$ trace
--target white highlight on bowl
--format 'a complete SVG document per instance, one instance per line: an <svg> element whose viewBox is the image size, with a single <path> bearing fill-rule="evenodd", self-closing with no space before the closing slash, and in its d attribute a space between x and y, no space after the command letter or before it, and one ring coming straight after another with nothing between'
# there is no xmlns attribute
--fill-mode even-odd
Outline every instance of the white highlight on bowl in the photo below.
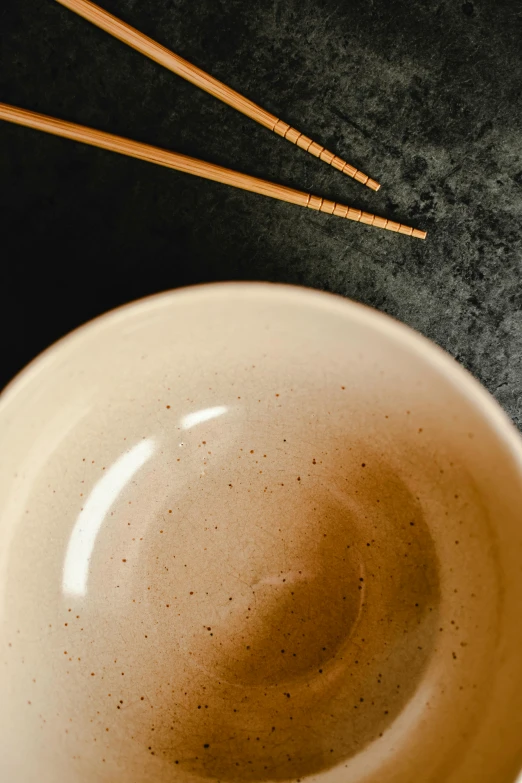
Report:
<svg viewBox="0 0 522 783"><path fill-rule="evenodd" d="M153 454L155 447L154 440L149 438L141 441L117 459L95 485L76 521L70 537L64 562L62 582L63 594L74 596L86 596L90 562L98 534L108 511L129 482Z"/></svg>
<svg viewBox="0 0 522 783"><path fill-rule="evenodd" d="M197 425L218 417L227 412L228 408L227 406L217 406L215 407L207 408L185 415L181 420L180 424L182 429L187 430Z"/></svg>

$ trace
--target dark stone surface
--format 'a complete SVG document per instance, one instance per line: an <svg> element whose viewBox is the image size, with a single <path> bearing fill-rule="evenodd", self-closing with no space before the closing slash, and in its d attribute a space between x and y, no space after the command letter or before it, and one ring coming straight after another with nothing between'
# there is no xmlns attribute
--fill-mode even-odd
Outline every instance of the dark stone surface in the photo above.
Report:
<svg viewBox="0 0 522 783"><path fill-rule="evenodd" d="M104 0L105 7L232 86L383 183L376 195L134 52L50 0L12 0L0 6L0 100L177 150L426 228L430 232L426 243L362 226L0 123L0 200L3 353L0 382L4 381L50 342L87 319L128 300L179 285L226 279L267 279L324 288L372 305L411 325L444 347L477 376L522 428L522 152L521 19L518 1L366 0L274 0L270 3L247 0Z"/></svg>

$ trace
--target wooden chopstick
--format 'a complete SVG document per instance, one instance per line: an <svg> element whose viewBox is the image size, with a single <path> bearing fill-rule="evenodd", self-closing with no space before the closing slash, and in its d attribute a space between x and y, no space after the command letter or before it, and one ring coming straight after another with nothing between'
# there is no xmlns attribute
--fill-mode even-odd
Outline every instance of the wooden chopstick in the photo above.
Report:
<svg viewBox="0 0 522 783"><path fill-rule="evenodd" d="M159 44L88 0L56 0L62 5L89 21L171 71L239 111L344 173L375 191L379 190L380 184L326 149L229 87Z"/></svg>
<svg viewBox="0 0 522 783"><path fill-rule="evenodd" d="M426 232L422 231L312 195L200 160L111 134L15 107L0 103L0 119L31 128L146 161L169 168L298 205L392 231L422 239L426 238Z"/></svg>

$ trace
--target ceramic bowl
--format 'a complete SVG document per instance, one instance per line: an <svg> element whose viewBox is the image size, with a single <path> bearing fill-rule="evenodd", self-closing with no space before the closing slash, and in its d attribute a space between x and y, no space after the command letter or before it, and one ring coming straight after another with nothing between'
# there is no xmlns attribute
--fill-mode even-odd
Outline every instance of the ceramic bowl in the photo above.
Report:
<svg viewBox="0 0 522 783"><path fill-rule="evenodd" d="M7 388L0 402L0 770L8 783L82 783L304 780L361 783L512 783L520 767L522 746L522 622L522 441L493 399L453 360L423 338L389 318L347 300L302 289L264 284L224 284L176 291L124 307L82 328L44 353Z"/></svg>

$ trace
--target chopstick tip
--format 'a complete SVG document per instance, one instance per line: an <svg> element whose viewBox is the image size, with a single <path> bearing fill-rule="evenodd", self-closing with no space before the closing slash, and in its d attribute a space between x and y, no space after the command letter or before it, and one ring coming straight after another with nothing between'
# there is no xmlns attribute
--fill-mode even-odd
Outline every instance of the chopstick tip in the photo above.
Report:
<svg viewBox="0 0 522 783"><path fill-rule="evenodd" d="M371 189L376 192L381 188L381 184L374 180L369 178L365 184Z"/></svg>
<svg viewBox="0 0 522 783"><path fill-rule="evenodd" d="M412 236L420 239L425 240L428 232L417 229L413 229L412 234Z"/></svg>

